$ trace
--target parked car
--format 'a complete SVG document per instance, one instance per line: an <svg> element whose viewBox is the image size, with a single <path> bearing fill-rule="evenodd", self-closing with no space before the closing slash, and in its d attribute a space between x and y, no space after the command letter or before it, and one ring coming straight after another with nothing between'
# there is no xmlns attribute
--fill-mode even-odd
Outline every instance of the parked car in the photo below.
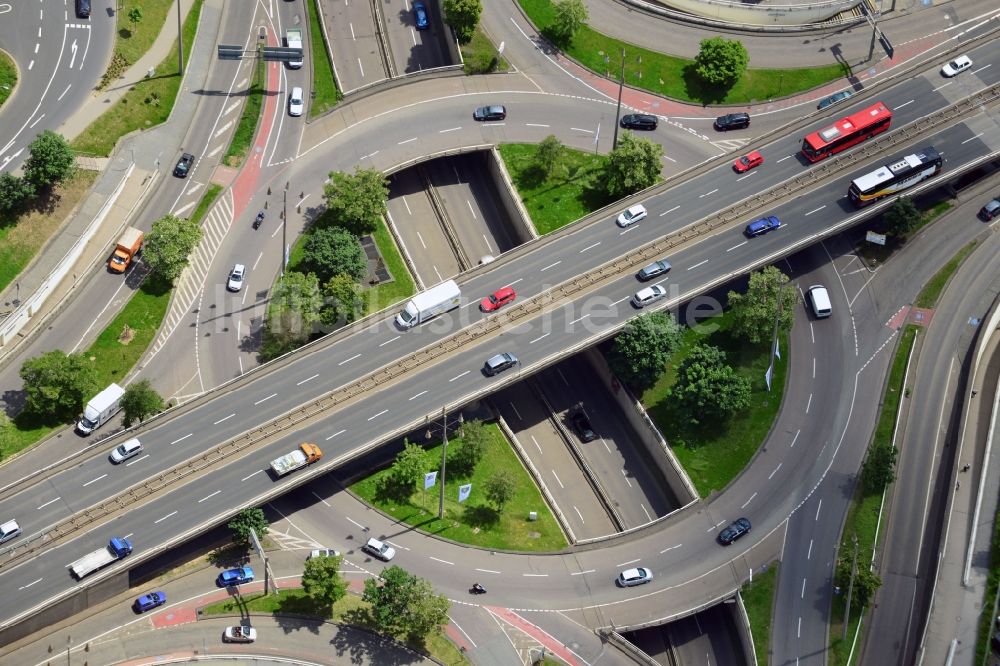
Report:
<svg viewBox="0 0 1000 666"><path fill-rule="evenodd" d="M618 216L616 222L619 227L625 228L642 220L649 214L646 209L642 204L637 204L630 207Z"/></svg>
<svg viewBox="0 0 1000 666"><path fill-rule="evenodd" d="M482 370L485 375L491 377L517 365L519 362L516 356L510 353L501 353L491 357L486 361Z"/></svg>
<svg viewBox="0 0 1000 666"><path fill-rule="evenodd" d="M138 613L142 613L153 609L166 603L167 598L164 592L157 591L139 596L133 603L133 609Z"/></svg>
<svg viewBox="0 0 1000 666"><path fill-rule="evenodd" d="M367 553L383 561L388 561L392 560L396 553L394 548L383 542L371 537L362 548L362 551Z"/></svg>
<svg viewBox="0 0 1000 666"><path fill-rule="evenodd" d="M189 153L183 153L181 157L178 161L173 171L173 176L181 178L186 178L192 166L195 159L193 155Z"/></svg>
<svg viewBox="0 0 1000 666"><path fill-rule="evenodd" d="M665 259L661 259L641 269L636 275L637 279L644 282L652 279L670 271L672 265Z"/></svg>
<svg viewBox="0 0 1000 666"><path fill-rule="evenodd" d="M658 120L657 116L650 114L627 114L620 119L620 126L625 129L644 130L655 130L658 126Z"/></svg>
<svg viewBox="0 0 1000 666"><path fill-rule="evenodd" d="M474 119L478 121L491 121L504 120L506 116L506 110L504 106L500 105L493 105L489 106L483 106L476 109L473 115Z"/></svg>
<svg viewBox="0 0 1000 666"><path fill-rule="evenodd" d="M637 291L632 298L631 303L637 308L642 308L655 302L666 296L667 292L665 288L659 285L653 285Z"/></svg>
<svg viewBox="0 0 1000 666"><path fill-rule="evenodd" d="M751 528L750 520L744 517L738 519L722 530L716 540L722 545L729 545L749 532Z"/></svg>
<svg viewBox="0 0 1000 666"><path fill-rule="evenodd" d="M990 221L995 217L1000 216L1000 199L992 199L982 208L978 214L979 218L984 221Z"/></svg>
<svg viewBox="0 0 1000 666"><path fill-rule="evenodd" d="M139 454L143 451L143 447L138 439L133 438L124 442L120 445L112 450L109 457L112 463L118 464Z"/></svg>
<svg viewBox="0 0 1000 666"><path fill-rule="evenodd" d="M844 90L831 95L819 101L817 105L817 109L821 110L828 107L845 100L851 97L852 92L848 90Z"/></svg>
<svg viewBox="0 0 1000 666"><path fill-rule="evenodd" d="M972 60L967 55L963 55L956 58L943 66L941 70L941 74L946 77L952 77L972 67Z"/></svg>
<svg viewBox="0 0 1000 666"><path fill-rule="evenodd" d="M312 549L307 559L313 559L321 557L340 557L340 552L336 550L327 548L321 548L319 549Z"/></svg>
<svg viewBox="0 0 1000 666"><path fill-rule="evenodd" d="M590 422L585 413L581 411L574 414L571 418L571 422L578 435L582 442L586 443L595 440L597 437L591 426Z"/></svg>
<svg viewBox="0 0 1000 666"><path fill-rule="evenodd" d="M733 165L733 169L738 173L743 173L764 163L764 159L762 155L759 151L751 151L751 152L738 158Z"/></svg>
<svg viewBox="0 0 1000 666"><path fill-rule="evenodd" d="M245 276L245 266L242 264L235 264L229 276L227 283L227 290L234 292L239 292L242 288Z"/></svg>
<svg viewBox="0 0 1000 666"><path fill-rule="evenodd" d="M251 582L254 580L254 573L251 567L246 566L237 568L226 570L219 574L217 578L217 585L220 587L229 587Z"/></svg>
<svg viewBox="0 0 1000 666"><path fill-rule="evenodd" d="M512 287L508 286L499 289L492 294L482 299L480 305L480 309L484 312L492 312L514 301L516 297L516 292Z"/></svg>
<svg viewBox="0 0 1000 666"><path fill-rule="evenodd" d="M426 6L421 2L414 2L412 6L416 30L427 30L429 27L429 20Z"/></svg>
<svg viewBox="0 0 1000 666"><path fill-rule="evenodd" d="M640 567L625 570L620 573L617 580L617 584L621 587L629 587L644 584L649 582L654 578L650 569Z"/></svg>
<svg viewBox="0 0 1000 666"><path fill-rule="evenodd" d="M748 113L744 112L739 112L720 116L715 120L714 125L715 129L719 131L726 131L736 129L741 129L749 127L750 123L750 117Z"/></svg>
<svg viewBox="0 0 1000 666"><path fill-rule="evenodd" d="M303 89L297 86L292 88L288 101L288 112L291 117L300 117L304 112Z"/></svg>
<svg viewBox="0 0 1000 666"><path fill-rule="evenodd" d="M761 235L766 233L781 226L780 220L774 216L768 216L749 223L745 229L745 234L752 237Z"/></svg>
<svg viewBox="0 0 1000 666"><path fill-rule="evenodd" d="M223 642L247 643L251 643L255 641L257 637L257 632L255 628L241 625L227 627L224 631L223 636Z"/></svg>

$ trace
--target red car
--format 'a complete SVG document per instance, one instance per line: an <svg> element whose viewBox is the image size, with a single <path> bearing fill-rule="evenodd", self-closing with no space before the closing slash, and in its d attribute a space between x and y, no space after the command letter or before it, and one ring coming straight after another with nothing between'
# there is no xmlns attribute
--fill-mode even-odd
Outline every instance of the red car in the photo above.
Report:
<svg viewBox="0 0 1000 666"><path fill-rule="evenodd" d="M733 169L738 173L742 173L760 165L765 161L762 155L759 151L753 151L739 158L733 163Z"/></svg>
<svg viewBox="0 0 1000 666"><path fill-rule="evenodd" d="M516 294L513 288L508 286L500 289L481 300L480 309L484 312L492 312L511 302L516 298Z"/></svg>

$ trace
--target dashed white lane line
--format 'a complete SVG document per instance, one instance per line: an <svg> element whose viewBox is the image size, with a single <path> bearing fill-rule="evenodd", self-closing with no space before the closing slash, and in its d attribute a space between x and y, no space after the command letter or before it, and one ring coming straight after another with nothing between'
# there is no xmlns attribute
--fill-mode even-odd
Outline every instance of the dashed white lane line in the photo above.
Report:
<svg viewBox="0 0 1000 666"><path fill-rule="evenodd" d="M427 391L429 390L424 390L414 395L407 400L411 401L429 392Z"/></svg>
<svg viewBox="0 0 1000 666"><path fill-rule="evenodd" d="M596 572L597 571L593 569L589 569L591 570L587 570L578 572L573 572L569 575L573 576L582 575Z"/></svg>
<svg viewBox="0 0 1000 666"><path fill-rule="evenodd" d="M682 544L677 544L673 546L671 546L663 550L661 550L659 554L663 554L671 550L678 548L682 546Z"/></svg>
<svg viewBox="0 0 1000 666"><path fill-rule="evenodd" d="M615 564L616 568L618 568L631 564L635 563L640 561L640 557L632 560L620 563L616 565Z"/></svg>
<svg viewBox="0 0 1000 666"><path fill-rule="evenodd" d="M454 563L452 562L441 559L431 556L428 558L438 562L449 565L454 566Z"/></svg>
<svg viewBox="0 0 1000 666"><path fill-rule="evenodd" d="M755 498L758 493L754 492L746 502L745 502L741 505L741 509L745 509L747 505L749 505L751 501Z"/></svg>
<svg viewBox="0 0 1000 666"><path fill-rule="evenodd" d="M478 572L497 574L501 574L501 572L500 571L484 569L478 568L473 569Z"/></svg>
<svg viewBox="0 0 1000 666"><path fill-rule="evenodd" d="M467 375L471 372L467 370L454 377L450 379L449 378L449 382L452 382L458 379Z"/></svg>
<svg viewBox="0 0 1000 666"><path fill-rule="evenodd" d="M254 406L256 406L272 398L277 396L277 393L272 393L272 394L255 402L254 401Z"/></svg>
<svg viewBox="0 0 1000 666"><path fill-rule="evenodd" d="M385 414L390 410L386 409L375 414L367 419L367 421L371 421L380 416Z"/></svg>
<svg viewBox="0 0 1000 666"><path fill-rule="evenodd" d="M173 445L189 438L193 436L193 433L190 433L186 435L169 443L169 445Z"/></svg>
<svg viewBox="0 0 1000 666"><path fill-rule="evenodd" d="M362 354L359 353L346 359L337 364L339 365L337 366L341 366L347 363L360 357Z"/></svg>
<svg viewBox="0 0 1000 666"><path fill-rule="evenodd" d="M296 385L299 386L318 377L318 373L317 373L297 383Z"/></svg>
<svg viewBox="0 0 1000 666"><path fill-rule="evenodd" d="M84 487L88 486L108 476L108 474L104 474L94 479L83 484L83 488Z"/></svg>
<svg viewBox="0 0 1000 666"><path fill-rule="evenodd" d="M241 483L255 476L264 472L264 470L258 470L241 479Z"/></svg>
<svg viewBox="0 0 1000 666"><path fill-rule="evenodd" d="M325 438L325 441L328 441L346 432L347 431L343 429L330 435Z"/></svg>
<svg viewBox="0 0 1000 666"><path fill-rule="evenodd" d="M199 500L198 499L198 503L201 503L221 493L221 489L216 491L206 496Z"/></svg>
<svg viewBox="0 0 1000 666"><path fill-rule="evenodd" d="M231 414L213 423L213 425L217 425L235 416L235 413L231 413Z"/></svg>
<svg viewBox="0 0 1000 666"><path fill-rule="evenodd" d="M154 524L157 524L177 514L179 512L176 510L154 521Z"/></svg>
<svg viewBox="0 0 1000 666"><path fill-rule="evenodd" d="M61 496L53 499L37 507L37 510L40 510L57 501L61 499Z"/></svg>

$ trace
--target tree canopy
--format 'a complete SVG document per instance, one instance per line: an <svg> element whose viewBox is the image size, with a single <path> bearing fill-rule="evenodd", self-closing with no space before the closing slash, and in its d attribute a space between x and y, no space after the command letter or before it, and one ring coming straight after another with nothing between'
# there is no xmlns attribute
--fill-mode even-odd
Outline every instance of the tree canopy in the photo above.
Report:
<svg viewBox="0 0 1000 666"><path fill-rule="evenodd" d="M442 5L444 22L453 28L460 43L465 44L470 42L477 26L482 12L482 4L480 0L443 0Z"/></svg>
<svg viewBox="0 0 1000 666"><path fill-rule="evenodd" d="M163 410L164 406L164 400L152 387L149 379L142 379L131 384L127 387L119 403L123 414L123 425L127 428L132 426L136 422L140 423Z"/></svg>
<svg viewBox="0 0 1000 666"><path fill-rule="evenodd" d="M4 213L9 212L19 207L29 199L35 196L36 191L31 182L24 178L15 175L7 171L0 173L0 213Z"/></svg>
<svg viewBox="0 0 1000 666"><path fill-rule="evenodd" d="M262 509L254 507L245 509L231 519L227 526L233 533L233 539L236 544L244 546L248 546L251 541L250 535L251 531L256 532L258 539L262 539L268 534L269 524Z"/></svg>
<svg viewBox="0 0 1000 666"><path fill-rule="evenodd" d="M779 332L788 332L794 323L794 310L799 298L797 291L790 287L782 289L789 279L777 267L768 266L750 274L748 290L745 294L730 291L728 295L729 305L734 317L734 334L747 340L754 344L760 344L771 340L774 330L775 317L778 309L778 294L781 293L781 309L778 318Z"/></svg>
<svg viewBox="0 0 1000 666"><path fill-rule="evenodd" d="M513 498L516 491L516 483L513 475L508 469L497 469L487 479L485 483L485 492L486 496L494 505L498 513L502 512L505 505Z"/></svg>
<svg viewBox="0 0 1000 666"><path fill-rule="evenodd" d="M22 167L24 178L38 190L57 183L72 175L75 169L75 155L64 137L50 130L40 132L28 147L29 155Z"/></svg>
<svg viewBox="0 0 1000 666"><path fill-rule="evenodd" d="M619 334L615 337L608 355L608 361L612 370L622 381L641 391L653 385L664 370L671 356L681 345L683 332L680 326L667 312L655 312L641 315L630 320Z"/></svg>
<svg viewBox="0 0 1000 666"><path fill-rule="evenodd" d="M275 284L268 318L265 323L260 353L263 360L271 360L308 342L313 333L315 324L322 319L323 299L316 276L311 273L305 274L290 270Z"/></svg>
<svg viewBox="0 0 1000 666"><path fill-rule="evenodd" d="M321 605L329 608L346 595L348 585L339 571L343 557L337 556L322 556L320 557L312 557L306 560L301 580L302 586L307 595Z"/></svg>
<svg viewBox="0 0 1000 666"><path fill-rule="evenodd" d="M191 254L201 239L203 232L196 222L171 215L166 215L153 223L150 233L146 235L143 250L143 260L154 274L172 284L180 275L188 263Z"/></svg>
<svg viewBox="0 0 1000 666"><path fill-rule="evenodd" d="M898 236L902 236L916 228L921 219L921 213L911 197L899 197L883 214L883 220L889 233Z"/></svg>
<svg viewBox="0 0 1000 666"><path fill-rule="evenodd" d="M353 174L334 172L329 173L330 182L324 186L324 194L329 215L336 225L357 236L374 232L380 219L387 212L388 187L384 175L378 170L357 168Z"/></svg>
<svg viewBox="0 0 1000 666"><path fill-rule="evenodd" d="M897 449L890 444L878 443L873 443L869 449L862 468L862 479L866 494L873 495L881 494L887 485L895 481L895 467L897 456Z"/></svg>
<svg viewBox="0 0 1000 666"><path fill-rule="evenodd" d="M711 85L718 86L733 86L746 72L750 54L739 40L729 40L719 36L702 40L699 52L695 59L695 71L700 78Z"/></svg>
<svg viewBox="0 0 1000 666"><path fill-rule="evenodd" d="M351 276L344 274L337 274L330 278L323 287L324 305L322 312L322 323L328 326L347 325L366 314L366 303L359 284Z"/></svg>
<svg viewBox="0 0 1000 666"><path fill-rule="evenodd" d="M582 0L556 0L553 4L554 18L549 30L556 41L564 45L569 43L579 28L586 24L589 18L589 14L586 6Z"/></svg>
<svg viewBox="0 0 1000 666"><path fill-rule="evenodd" d="M369 577L364 583L363 600L371 604L370 615L373 625L382 632L394 635L401 635L418 644L422 644L429 635L439 631L447 622L450 603L444 595L436 594L428 581L418 577L393 564L381 572L381 580Z"/></svg>
<svg viewBox="0 0 1000 666"><path fill-rule="evenodd" d="M98 392L98 381L96 372L92 364L80 354L67 355L60 350L54 350L26 360L22 365L19 372L24 386L25 398L25 409L30 413L46 420L67 421L79 415L87 401Z"/></svg>
<svg viewBox="0 0 1000 666"><path fill-rule="evenodd" d="M304 244L302 258L303 272L313 272L321 283L325 283L337 274L346 274L356 282L363 280L367 273L367 257L356 236L342 228L336 227L316 228L308 236Z"/></svg>
<svg viewBox="0 0 1000 666"><path fill-rule="evenodd" d="M450 477L455 475L459 477L471 475L484 453L490 441L489 428L479 419L474 419L462 424L462 433L460 442L449 444L447 470Z"/></svg>
<svg viewBox="0 0 1000 666"><path fill-rule="evenodd" d="M725 364L725 352L711 345L700 344L693 348L677 369L677 380L670 393L685 410L692 423L699 424L726 419L734 413L745 409L749 406L751 397L751 381L737 374L733 368Z"/></svg>
<svg viewBox="0 0 1000 666"><path fill-rule="evenodd" d="M656 183L659 179L661 170L662 146L648 139L638 138L631 132L626 130L621 134L617 147L609 153L605 166L605 181L608 195L616 200L646 188Z"/></svg>

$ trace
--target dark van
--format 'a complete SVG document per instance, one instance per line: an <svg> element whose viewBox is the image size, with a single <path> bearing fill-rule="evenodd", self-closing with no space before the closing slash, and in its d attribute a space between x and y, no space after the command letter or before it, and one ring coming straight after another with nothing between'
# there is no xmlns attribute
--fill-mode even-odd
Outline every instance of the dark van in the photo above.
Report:
<svg viewBox="0 0 1000 666"><path fill-rule="evenodd" d="M91 4L90 0L75 0L75 7L76 15L80 18L89 18L91 11Z"/></svg>

